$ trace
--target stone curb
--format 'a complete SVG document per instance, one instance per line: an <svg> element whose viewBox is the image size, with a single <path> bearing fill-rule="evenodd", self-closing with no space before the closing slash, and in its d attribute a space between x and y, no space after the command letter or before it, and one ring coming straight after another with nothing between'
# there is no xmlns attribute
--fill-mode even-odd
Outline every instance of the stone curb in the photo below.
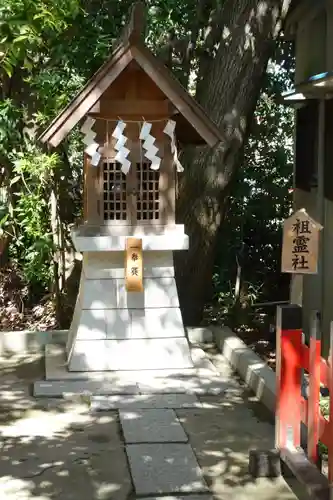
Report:
<svg viewBox="0 0 333 500"><path fill-rule="evenodd" d="M221 326L210 326L214 340L219 350L230 364L241 377L249 388L253 391L260 402L271 412L275 414L276 388L275 372L233 332L229 327Z"/></svg>
<svg viewBox="0 0 333 500"><path fill-rule="evenodd" d="M6 331L0 332L0 356L11 355L20 355L29 354L37 352L42 352L46 344L66 344L68 334L68 330L33 331L25 330L19 331ZM212 331L208 328L202 327L204 328L187 328L187 334L190 342L194 344L196 343L211 342L213 338Z"/></svg>
<svg viewBox="0 0 333 500"><path fill-rule="evenodd" d="M0 332L0 356L11 355L18 355L29 354L43 351L45 345L49 343L66 343L68 332L67 330L34 331L24 330L18 331L6 331Z"/></svg>

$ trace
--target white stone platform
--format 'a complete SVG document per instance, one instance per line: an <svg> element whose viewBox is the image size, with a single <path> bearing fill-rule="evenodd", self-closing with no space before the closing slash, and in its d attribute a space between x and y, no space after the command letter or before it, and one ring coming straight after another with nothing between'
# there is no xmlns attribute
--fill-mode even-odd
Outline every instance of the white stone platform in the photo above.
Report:
<svg viewBox="0 0 333 500"><path fill-rule="evenodd" d="M152 369L180 369L193 368L189 346L182 320L174 272L173 250L183 250L188 248L188 237L184 232L184 225L177 225L142 228L114 226L88 227L84 225L72 231L72 235L76 250L83 253L83 264L79 291L66 348L67 354L68 370L72 372L141 370ZM126 239L133 236L142 239L143 259L143 292L128 292L126 288L124 267Z"/></svg>
<svg viewBox="0 0 333 500"><path fill-rule="evenodd" d="M48 344L45 349L45 380L36 382L34 386L34 396L39 397L62 397L69 394L77 395L86 392L101 397L106 396L129 395L143 395L147 396L144 407L151 405L149 396L157 394L164 395L170 394L191 396L209 394L223 394L231 385L230 379L218 373L215 368L202 349L193 347L190 352L194 368L189 369L167 370L136 370L101 372L68 372L66 364L65 346ZM117 398L113 398L111 406L117 405ZM162 407L165 402L161 401Z"/></svg>
<svg viewBox="0 0 333 500"><path fill-rule="evenodd" d="M73 242L78 251L87 252L119 251L123 253L126 246L126 238L131 237L142 238L144 251L188 250L189 244L189 239L184 230L184 225L180 224L165 226L149 226L151 225L137 227L119 226L107 226L95 227L81 226L71 231Z"/></svg>

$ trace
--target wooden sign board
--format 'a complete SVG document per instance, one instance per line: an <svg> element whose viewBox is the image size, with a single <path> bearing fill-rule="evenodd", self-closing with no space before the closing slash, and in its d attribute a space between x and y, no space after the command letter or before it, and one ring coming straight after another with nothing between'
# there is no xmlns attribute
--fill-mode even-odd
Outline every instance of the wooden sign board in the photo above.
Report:
<svg viewBox="0 0 333 500"><path fill-rule="evenodd" d="M322 226L311 218L303 208L284 221L283 232L282 261L281 269L283 273L304 274L316 274L318 271L318 253L319 233L322 228Z"/></svg>
<svg viewBox="0 0 333 500"><path fill-rule="evenodd" d="M125 284L127 292L143 292L143 267L142 244L142 239L134 238L127 238L126 241L125 269Z"/></svg>

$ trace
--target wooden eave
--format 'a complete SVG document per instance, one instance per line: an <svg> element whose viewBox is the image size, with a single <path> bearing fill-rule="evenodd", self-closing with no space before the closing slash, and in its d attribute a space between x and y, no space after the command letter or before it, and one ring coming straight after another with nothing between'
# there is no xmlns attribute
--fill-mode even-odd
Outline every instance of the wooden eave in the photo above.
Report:
<svg viewBox="0 0 333 500"><path fill-rule="evenodd" d="M140 41L134 46L131 49L135 60L178 110L179 112L186 120L198 133L207 144L211 147L215 146L219 142L223 140L223 136L218 128L208 116L204 110L189 94L179 82L170 70L168 70L164 64L154 56L150 50Z"/></svg>
<svg viewBox="0 0 333 500"><path fill-rule="evenodd" d="M86 84L73 100L61 111L39 138L42 143L46 143L56 148L80 120L96 103L107 88L117 77L128 64L132 60L132 56L129 52L129 44L120 43L110 58L106 61ZM109 74L117 65L119 63L118 71L113 71L112 75Z"/></svg>
<svg viewBox="0 0 333 500"><path fill-rule="evenodd" d="M161 90L182 116L177 115L173 117L180 128L184 123L183 116L192 131L188 134L195 144L206 142L211 148L224 138L216 125L212 122L203 109L187 92L169 70L151 52L138 38L131 37L127 41L121 43L110 57L88 82L70 104L54 119L50 125L40 137L41 141L54 147L58 146L75 126L93 107L107 89L116 79L133 59Z"/></svg>
<svg viewBox="0 0 333 500"><path fill-rule="evenodd" d="M297 25L301 23L308 22L316 15L319 10L325 8L326 4L326 0L293 0L290 8L284 23L284 39L293 39L296 33Z"/></svg>

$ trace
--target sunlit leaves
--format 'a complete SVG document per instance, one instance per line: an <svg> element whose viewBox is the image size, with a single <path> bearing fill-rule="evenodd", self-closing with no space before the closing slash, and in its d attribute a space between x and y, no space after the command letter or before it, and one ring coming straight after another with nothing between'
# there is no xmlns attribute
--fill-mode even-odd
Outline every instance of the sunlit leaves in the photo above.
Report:
<svg viewBox="0 0 333 500"><path fill-rule="evenodd" d="M72 213L77 214L82 207L80 198L82 161L80 136L74 131L60 158L47 155L29 145L22 132L27 121L42 129L68 102L111 53L111 46L128 18L128 11L133 0L114 1L88 0L0 0L0 82L3 98L0 104L0 152L12 167L10 182L16 198L14 217L19 230L14 243L18 250L17 257L27 276L46 281L51 277L52 243L49 233L48 178L63 168L57 185L74 200ZM291 173L291 151L290 144L292 120L290 111L276 104L274 96L287 86L290 67L290 47L281 46L271 67L265 90L256 112L256 120L246 152L245 164L232 198L227 227L220 246L224 251L218 263L226 268L226 283L229 278L228 270L234 266L234 250L239 250L245 240L249 264L248 269L264 273L276 268L277 247L279 240L279 223L290 203L286 195ZM146 43L158 54L168 44L172 32L178 45L174 49L174 69L176 76L183 78L188 68L183 64L184 47L188 50L191 31L197 29L197 47L202 47L210 13L213 7L219 8L223 2L202 2L203 11L198 18L197 0L147 0L148 27ZM198 69L199 60L195 54L190 70L193 84L191 90L195 91L195 75ZM265 262L258 265L260 248L265 253ZM64 225L69 221L63 217Z"/></svg>
<svg viewBox="0 0 333 500"><path fill-rule="evenodd" d="M19 230L19 236L14 243L19 251L23 273L28 281L46 283L50 278L51 269L50 265L53 249L53 243L50 225L48 201L52 184L52 174L59 165L59 156L54 153L49 155L42 152L33 146L27 146L26 152L16 152L16 157L13 161L14 168L11 183L16 191L16 202L14 210L15 223Z"/></svg>
<svg viewBox="0 0 333 500"><path fill-rule="evenodd" d="M49 154L43 153L33 146L29 146L26 151L17 153L17 158L13 160L14 168L14 172L24 178L28 178L30 182L36 183L39 188L45 187L43 185L48 183L50 179L50 175L59 164L59 156L55 153Z"/></svg>
<svg viewBox="0 0 333 500"><path fill-rule="evenodd" d="M0 68L1 66L10 78L14 69L18 64L22 67L31 70L33 63L32 63L35 51L44 47L48 42L48 38L54 34L60 33L67 28L69 22L71 22L79 11L79 5L77 0L58 0L53 2L49 2L45 0L0 0Z"/></svg>
<svg viewBox="0 0 333 500"><path fill-rule="evenodd" d="M9 151L13 146L15 142L20 140L20 135L19 126L21 114L20 111L15 104L10 98L0 102L0 155L6 156Z"/></svg>

